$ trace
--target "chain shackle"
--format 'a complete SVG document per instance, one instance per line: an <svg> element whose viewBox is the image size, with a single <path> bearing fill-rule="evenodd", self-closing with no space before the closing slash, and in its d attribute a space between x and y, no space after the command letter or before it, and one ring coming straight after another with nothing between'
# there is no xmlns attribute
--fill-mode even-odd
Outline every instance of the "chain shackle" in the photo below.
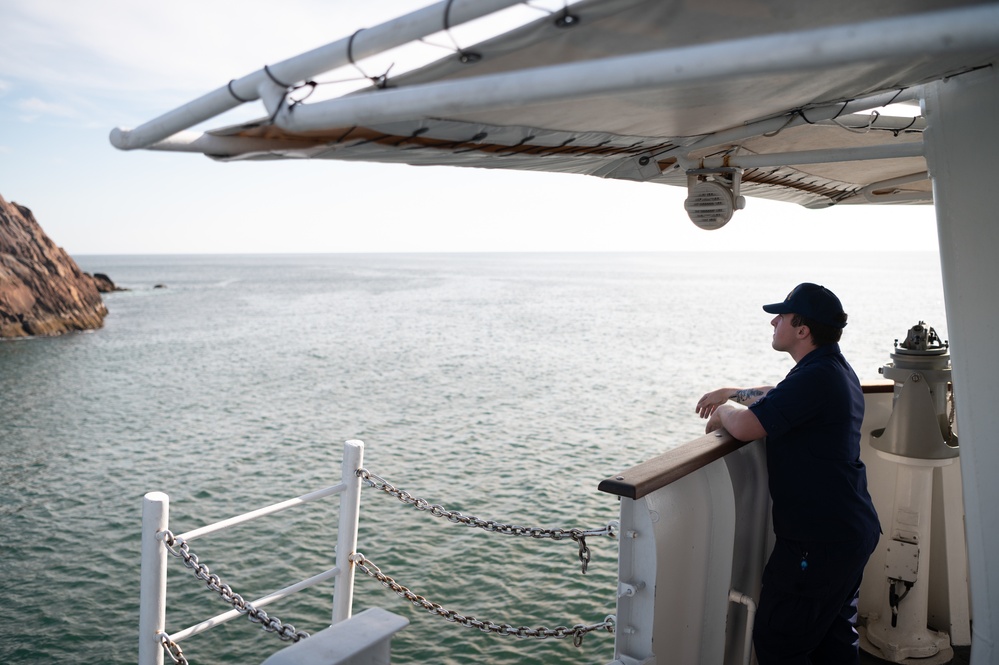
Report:
<svg viewBox="0 0 999 665"><path fill-rule="evenodd" d="M158 637L161 645L167 655L169 655L173 662L179 665L189 665L189 664L180 647L176 642L172 641L166 633L159 632Z"/></svg>

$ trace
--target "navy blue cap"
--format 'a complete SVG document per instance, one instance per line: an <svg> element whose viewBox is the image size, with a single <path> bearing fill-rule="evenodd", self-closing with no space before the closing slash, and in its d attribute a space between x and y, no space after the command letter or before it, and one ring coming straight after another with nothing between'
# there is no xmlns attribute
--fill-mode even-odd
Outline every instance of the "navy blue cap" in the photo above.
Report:
<svg viewBox="0 0 999 665"><path fill-rule="evenodd" d="M762 306L763 310L769 313L776 314L794 313L811 320L836 328L844 328L846 324L846 318L840 301L836 295L823 286L811 283L802 283L795 287L782 302Z"/></svg>

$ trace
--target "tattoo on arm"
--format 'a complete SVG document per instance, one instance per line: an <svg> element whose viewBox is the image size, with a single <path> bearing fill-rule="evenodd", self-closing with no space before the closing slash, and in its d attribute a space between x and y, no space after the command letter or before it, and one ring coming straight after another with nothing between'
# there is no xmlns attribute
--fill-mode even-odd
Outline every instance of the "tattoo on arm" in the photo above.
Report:
<svg viewBox="0 0 999 665"><path fill-rule="evenodd" d="M743 404L754 401L759 397L763 396L764 392L758 389L744 389L736 392L730 399L736 402Z"/></svg>

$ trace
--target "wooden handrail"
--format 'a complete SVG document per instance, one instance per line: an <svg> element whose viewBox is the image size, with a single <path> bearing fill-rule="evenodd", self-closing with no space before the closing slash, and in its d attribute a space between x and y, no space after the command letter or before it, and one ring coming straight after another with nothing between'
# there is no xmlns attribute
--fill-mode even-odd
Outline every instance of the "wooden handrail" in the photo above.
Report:
<svg viewBox="0 0 999 665"><path fill-rule="evenodd" d="M670 484L724 456L739 449L747 443L737 440L724 430L719 430L689 442L600 482L597 488L601 491L632 499L639 499L658 489ZM862 383L864 394L891 393L894 389L894 383L890 381L873 381Z"/></svg>
<svg viewBox="0 0 999 665"><path fill-rule="evenodd" d="M724 430L719 430L689 442L600 482L598 490L632 499L639 499L685 476L742 447L746 442L739 441Z"/></svg>

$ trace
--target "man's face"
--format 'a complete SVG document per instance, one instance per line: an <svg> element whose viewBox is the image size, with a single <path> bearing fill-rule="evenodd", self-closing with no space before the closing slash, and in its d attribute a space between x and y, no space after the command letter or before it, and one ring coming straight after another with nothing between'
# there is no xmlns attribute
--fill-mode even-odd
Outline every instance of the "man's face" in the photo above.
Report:
<svg viewBox="0 0 999 665"><path fill-rule="evenodd" d="M778 314L772 319L771 324L774 328L772 346L777 351L789 352L793 346L797 338L797 331L801 326L796 327L791 324L794 317L793 313L787 314Z"/></svg>

